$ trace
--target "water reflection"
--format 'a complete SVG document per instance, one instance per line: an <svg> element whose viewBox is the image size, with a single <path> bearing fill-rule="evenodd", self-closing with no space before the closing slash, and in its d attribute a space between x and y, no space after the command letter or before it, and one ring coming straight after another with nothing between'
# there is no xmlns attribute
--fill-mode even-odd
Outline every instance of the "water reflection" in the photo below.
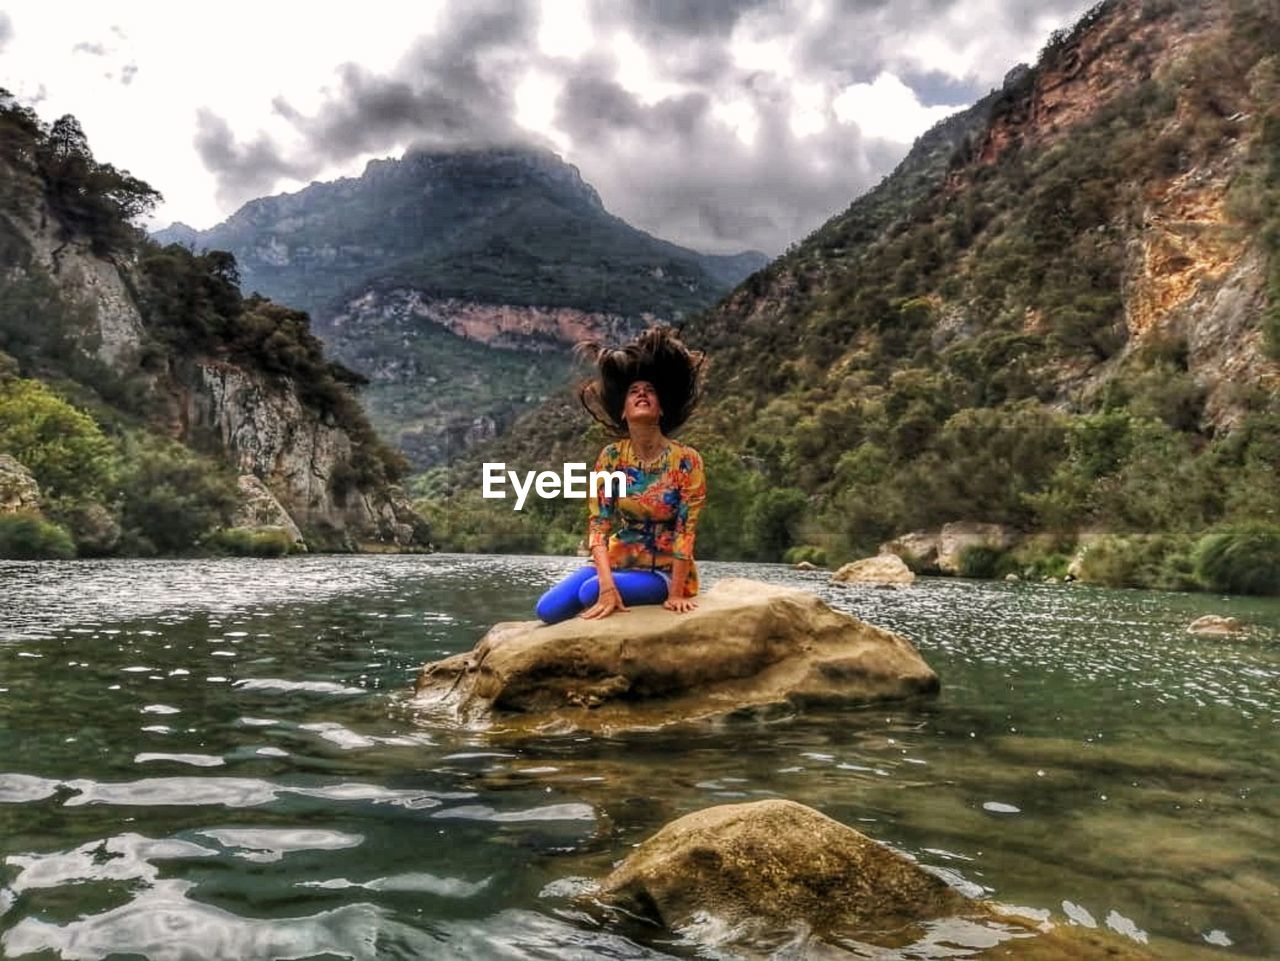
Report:
<svg viewBox="0 0 1280 961"><path fill-rule="evenodd" d="M708 956L690 940L582 910L583 887L668 819L711 804L782 795L811 805L910 855L966 893L1020 905L1057 922L1113 931L1170 959L1280 955L1277 764L1280 760L1280 603L1237 598L928 580L905 592L828 586L824 577L767 566L706 564L706 578L747 575L806 587L860 616L911 636L944 680L938 700L863 709L766 712L641 734L500 740L421 722L406 694L421 662L470 647L491 622L525 617L533 599L575 559L442 557L313 557L263 561L0 563L0 952L7 956L279 957L644 958ZM795 931L774 946L804 957L972 957L993 930L935 927L912 946L823 945ZM1248 640L1201 640L1184 630L1201 613L1231 614L1257 626Z"/></svg>

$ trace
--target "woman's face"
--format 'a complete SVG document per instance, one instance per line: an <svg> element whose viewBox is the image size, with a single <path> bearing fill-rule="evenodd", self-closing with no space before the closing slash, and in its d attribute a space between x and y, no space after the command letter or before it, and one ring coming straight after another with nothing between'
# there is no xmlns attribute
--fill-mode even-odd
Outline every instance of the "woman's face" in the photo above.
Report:
<svg viewBox="0 0 1280 961"><path fill-rule="evenodd" d="M651 382L639 380L632 383L628 388L625 401L623 415L628 424L658 422L662 413L655 388Z"/></svg>

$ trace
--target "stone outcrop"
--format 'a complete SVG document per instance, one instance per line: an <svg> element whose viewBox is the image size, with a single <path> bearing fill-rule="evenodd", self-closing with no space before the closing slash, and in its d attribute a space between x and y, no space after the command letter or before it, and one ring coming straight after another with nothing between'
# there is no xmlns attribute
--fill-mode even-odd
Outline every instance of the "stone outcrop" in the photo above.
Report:
<svg viewBox="0 0 1280 961"><path fill-rule="evenodd" d="M26 467L9 454L0 454L0 514L22 513L36 513L40 511L41 497L38 482Z"/></svg>
<svg viewBox="0 0 1280 961"><path fill-rule="evenodd" d="M563 349L581 340L598 339L612 342L628 338L635 322L616 314L565 307L550 307L484 303L451 298L433 298L414 288L397 288L388 291L368 290L349 300L338 313L328 319L326 330L330 337L357 336L362 328L392 328L410 332L418 325L433 324L464 338L495 347L531 349L537 351Z"/></svg>
<svg viewBox="0 0 1280 961"><path fill-rule="evenodd" d="M919 530L906 533L880 545L880 555L890 554L910 559L912 568L925 572L955 575L960 572L960 558L963 551L970 546L981 546L1007 550L1017 542L1017 534L1004 525L962 520L948 523L936 530Z"/></svg>
<svg viewBox="0 0 1280 961"><path fill-rule="evenodd" d="M212 434L228 458L243 473L260 477L296 525L310 538L324 531L341 543L318 545L368 549L426 546L426 525L412 510L404 494L394 487L365 491L343 486L341 472L351 460L354 444L349 434L331 420L304 406L297 393L242 367L222 362L198 361L180 372L174 387L174 417L181 440Z"/></svg>
<svg viewBox="0 0 1280 961"><path fill-rule="evenodd" d="M811 947L830 937L847 950L853 940L870 950L857 956L1004 958L1034 961L1069 958L1079 961L1152 961L1153 955L1143 947L1101 931L1054 926L993 903L969 899L903 855L806 806L781 798L707 808L676 819L642 843L591 892L601 901L718 948L728 946L754 956L782 957L773 951L787 934ZM926 922L942 922L943 942L933 940ZM955 949L967 942L965 932L973 933L972 951Z"/></svg>
<svg viewBox="0 0 1280 961"><path fill-rule="evenodd" d="M680 615L657 606L636 606L601 620L574 618L551 626L535 621L496 624L472 651L426 665L417 683L418 703L422 709L443 711L464 722L515 727L569 726L595 730L650 726L769 705L835 700L861 702L903 698L937 691L939 680L908 640L833 609L812 593L744 579L725 579L698 597L698 609Z"/></svg>
<svg viewBox="0 0 1280 961"><path fill-rule="evenodd" d="M915 575L898 555L891 553L883 553L874 557L866 558L843 565L831 576L831 582L839 584L852 583L862 583L893 586L908 586L914 582Z"/></svg>
<svg viewBox="0 0 1280 961"><path fill-rule="evenodd" d="M931 573L938 573L939 531L918 530L906 533L880 545L879 554L894 554L905 559L909 558L914 569Z"/></svg>
<svg viewBox="0 0 1280 961"><path fill-rule="evenodd" d="M239 477L237 483L241 500L232 519L233 526L252 529L273 528L282 530L295 545L305 545L303 535L291 517L261 479L250 473Z"/></svg>
<svg viewBox="0 0 1280 961"><path fill-rule="evenodd" d="M989 547L1004 550L1013 545L1015 538L1013 532L1003 525L968 521L959 521L945 524L940 531L938 545L938 567L943 573L955 575L959 573L962 552L969 547Z"/></svg>

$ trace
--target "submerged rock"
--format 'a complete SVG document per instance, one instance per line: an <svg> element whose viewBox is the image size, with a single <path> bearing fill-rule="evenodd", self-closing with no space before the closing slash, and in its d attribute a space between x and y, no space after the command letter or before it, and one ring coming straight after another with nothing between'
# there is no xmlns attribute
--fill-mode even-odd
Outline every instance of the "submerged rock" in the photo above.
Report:
<svg viewBox="0 0 1280 961"><path fill-rule="evenodd" d="M1142 947L1103 932L1059 927L991 902L970 899L908 858L807 806L780 798L708 808L679 818L642 843L596 887L594 894L602 901L719 948L733 945L735 956L779 957L772 949L789 933L796 944L828 939L849 950L851 941L871 946L871 953L851 950L849 957L878 957L887 948L896 956L1022 959L1026 961L1071 958L1080 961L1151 961L1152 955Z"/></svg>
<svg viewBox="0 0 1280 961"><path fill-rule="evenodd" d="M832 583L865 583L881 585L910 585L915 581L915 575L897 554L885 553L876 556L863 559L843 565L831 577Z"/></svg>
<svg viewBox="0 0 1280 961"><path fill-rule="evenodd" d="M420 705L443 707L470 724L522 716L540 726L556 724L599 729L653 726L752 707L817 700L877 701L937 692L939 679L907 639L831 608L812 593L745 579L725 579L698 597L699 608L680 615L657 606L638 606L597 621L575 618L550 626L537 621L496 624L472 651L425 665L416 685Z"/></svg>
<svg viewBox="0 0 1280 961"><path fill-rule="evenodd" d="M734 925L754 918L767 923L804 922L819 929L848 924L859 927L918 921L960 910L967 902L960 894L901 855L809 807L788 800L774 799L708 808L678 818L643 843L600 884L600 896L675 929L703 913Z"/></svg>
<svg viewBox="0 0 1280 961"><path fill-rule="evenodd" d="M1244 626L1236 617L1213 615L1203 615L1191 623L1186 630L1191 634L1205 636L1224 636L1240 634L1244 632Z"/></svg>

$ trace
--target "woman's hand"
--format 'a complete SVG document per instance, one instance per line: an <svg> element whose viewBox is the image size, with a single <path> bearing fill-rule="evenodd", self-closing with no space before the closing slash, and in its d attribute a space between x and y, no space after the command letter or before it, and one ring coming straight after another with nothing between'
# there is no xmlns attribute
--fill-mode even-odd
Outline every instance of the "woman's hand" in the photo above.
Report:
<svg viewBox="0 0 1280 961"><path fill-rule="evenodd" d="M697 603L692 598L678 597L670 597L662 603L664 608L678 613L683 613L692 611L697 608Z"/></svg>
<svg viewBox="0 0 1280 961"><path fill-rule="evenodd" d="M597 601L591 608L579 615L583 619L597 619L609 616L616 611L628 612L630 608L626 607L616 586L600 590Z"/></svg>

